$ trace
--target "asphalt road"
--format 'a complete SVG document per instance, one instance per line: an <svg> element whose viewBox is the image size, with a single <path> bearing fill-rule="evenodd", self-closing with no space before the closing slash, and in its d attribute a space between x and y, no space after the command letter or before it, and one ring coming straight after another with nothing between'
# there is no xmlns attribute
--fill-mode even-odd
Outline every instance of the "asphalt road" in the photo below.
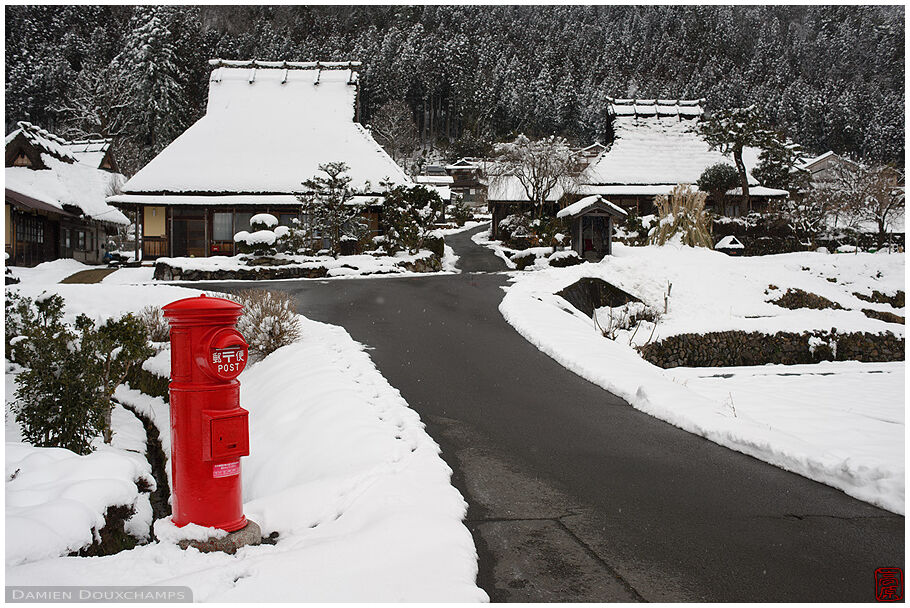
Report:
<svg viewBox="0 0 910 608"><path fill-rule="evenodd" d="M370 355L386 378L421 416L455 474L453 480L470 504L468 523L480 552L480 583L495 601L873 601L875 568L904 565L904 518L850 498L841 492L719 446L636 411L616 397L568 371L530 345L505 322L497 309L508 277L493 273L353 280L276 282L257 286L287 291L296 299L300 314L343 326L357 340L372 348ZM496 270L502 262L461 235L447 240L461 256L462 269ZM230 291L244 286L219 283L209 288Z"/></svg>

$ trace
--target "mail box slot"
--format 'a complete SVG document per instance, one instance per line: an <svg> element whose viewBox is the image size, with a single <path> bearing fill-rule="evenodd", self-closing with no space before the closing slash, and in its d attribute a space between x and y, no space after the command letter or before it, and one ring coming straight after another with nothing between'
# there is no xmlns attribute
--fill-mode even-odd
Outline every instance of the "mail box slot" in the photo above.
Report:
<svg viewBox="0 0 910 608"><path fill-rule="evenodd" d="M203 440L203 460L221 461L249 455L248 412L241 408L226 410L207 410L203 412L203 422L208 428L208 441Z"/></svg>

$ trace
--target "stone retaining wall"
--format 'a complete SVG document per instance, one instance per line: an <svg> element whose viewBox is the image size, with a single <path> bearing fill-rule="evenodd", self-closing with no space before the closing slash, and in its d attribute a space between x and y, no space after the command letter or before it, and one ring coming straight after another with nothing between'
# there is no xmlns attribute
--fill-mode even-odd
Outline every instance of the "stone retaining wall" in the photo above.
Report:
<svg viewBox="0 0 910 608"><path fill-rule="evenodd" d="M325 278L329 271L324 266L308 267L293 265L271 266L259 266L247 268L221 269L214 270L186 269L172 265L164 261L159 261L155 263L154 279L166 281L178 280L187 281L231 280L267 280L305 278ZM412 261L401 261L396 265L405 271L424 273L437 272L443 268L440 259L435 253L427 257ZM344 264L339 267L356 270L355 267ZM381 274L379 273L363 273L367 274Z"/></svg>
<svg viewBox="0 0 910 608"><path fill-rule="evenodd" d="M725 217L715 218L712 224L712 235L715 242L726 236L731 235L739 239L745 246L744 255L749 256L800 252L808 250L806 246L791 229L786 222L770 214L754 215L742 219L734 220ZM874 233L860 233L860 234L818 238L815 243L815 247L826 247L832 252L842 245L857 245L863 250L876 248L878 243L878 235ZM904 247L904 233L890 233L885 241L895 246Z"/></svg>
<svg viewBox="0 0 910 608"><path fill-rule="evenodd" d="M904 339L889 332L878 334L864 332L844 333L828 332L778 333L771 335L757 332L727 331L704 334L680 334L639 348L640 355L650 362L663 368L671 368L680 366L695 367L722 367L773 364L803 364L834 360L838 361L853 360L869 362L904 361Z"/></svg>

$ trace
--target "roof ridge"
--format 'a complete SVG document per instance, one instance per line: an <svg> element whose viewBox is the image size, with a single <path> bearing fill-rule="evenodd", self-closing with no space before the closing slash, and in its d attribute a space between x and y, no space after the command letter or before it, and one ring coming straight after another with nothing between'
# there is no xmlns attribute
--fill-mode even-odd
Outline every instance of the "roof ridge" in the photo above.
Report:
<svg viewBox="0 0 910 608"><path fill-rule="evenodd" d="M656 105L669 106L673 105L690 106L702 105L708 101L704 98L690 99L683 99L679 98L673 99L649 98L616 98L608 97L607 100L610 104L617 105Z"/></svg>
<svg viewBox="0 0 910 608"><path fill-rule="evenodd" d="M114 138L98 138L96 139L87 139L75 140L67 141L66 144L71 145L98 144L107 143L112 143Z"/></svg>
<svg viewBox="0 0 910 608"><path fill-rule="evenodd" d="M208 64L214 68L226 67L231 68L283 69L325 69L329 70L338 69L352 69L362 67L362 62L354 60L344 61L311 61L305 62L283 61L268 61L252 59L248 60L231 60L217 58L208 60Z"/></svg>

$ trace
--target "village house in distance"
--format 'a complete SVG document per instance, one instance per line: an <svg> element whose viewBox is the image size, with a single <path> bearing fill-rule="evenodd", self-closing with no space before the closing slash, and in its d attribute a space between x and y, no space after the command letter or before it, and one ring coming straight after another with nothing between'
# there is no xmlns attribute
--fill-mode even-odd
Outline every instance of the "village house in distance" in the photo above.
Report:
<svg viewBox="0 0 910 608"><path fill-rule="evenodd" d="M411 184L411 180L357 120L358 62L280 62L212 60L207 113L123 185L122 193L107 199L120 207L137 213L144 257L234 255L234 233L250 229L249 220L255 214L267 212L277 217L282 225L289 225L294 217L305 221L298 198L304 181L319 174L320 164L338 161L348 164L352 185L362 202L382 201L382 183ZM371 230L378 230L378 209L368 213Z"/></svg>
<svg viewBox="0 0 910 608"><path fill-rule="evenodd" d="M613 118L614 140L607 146L597 143L577 151L579 158L579 173L574 191L567 191L557 185L546 199L554 209L584 197L598 195L624 210L641 215L655 213L654 200L658 195L667 195L678 184L695 184L706 168L717 163L733 164L732 159L719 151L713 150L696 130L697 120L702 116L704 100L612 99L608 109ZM498 222L510 214L529 207L526 192L514 176L490 178L488 197L493 216L493 239L498 238ZM759 148L745 148L742 154L747 170L753 209L763 209L770 199L788 196L786 190L762 187L751 173L758 163ZM717 214L737 217L750 211L742 208L742 197L738 188L727 192L725 209L714 209Z"/></svg>
<svg viewBox="0 0 910 608"><path fill-rule="evenodd" d="M27 122L17 122L17 129L6 137L5 192L5 251L10 265L31 266L60 258L72 258L85 263L101 263L109 236L116 234L118 227L129 225L129 220L121 211L107 204L105 198L113 193L125 178L117 172L117 166L110 149L110 139L68 141Z"/></svg>

